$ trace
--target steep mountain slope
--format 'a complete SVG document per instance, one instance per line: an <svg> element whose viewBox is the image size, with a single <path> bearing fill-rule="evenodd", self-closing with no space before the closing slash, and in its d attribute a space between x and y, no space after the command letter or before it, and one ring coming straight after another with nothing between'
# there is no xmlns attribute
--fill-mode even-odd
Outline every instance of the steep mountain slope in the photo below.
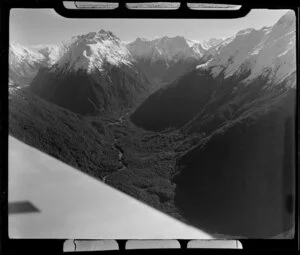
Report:
<svg viewBox="0 0 300 255"><path fill-rule="evenodd" d="M189 40L181 36L171 37L164 36L153 40L150 40L138 38L133 42L126 45L128 49L146 75L148 79L158 86L174 81L176 78L193 69L195 65L201 63L201 59L207 50L221 42L223 39L212 39L201 43L201 42Z"/></svg>
<svg viewBox="0 0 300 255"><path fill-rule="evenodd" d="M295 72L296 68L295 33L295 16L293 12L288 12L271 28L263 28L259 30L247 29L240 31L234 36L225 40L207 53L205 58L208 62L197 65L195 70L185 75L173 83L149 97L136 111L132 116L132 122L144 128L158 131L170 127L182 128L186 132L211 132L208 127L208 122L213 130L228 119L234 119L251 107L259 107L260 102L268 101L268 93L280 94L285 88L295 87L296 81ZM208 58L211 53L214 57ZM146 113L148 118L145 118Z"/></svg>
<svg viewBox="0 0 300 255"><path fill-rule="evenodd" d="M133 62L131 55L126 48L117 37L110 32L101 30L97 33L95 32L84 35L73 37L69 42L62 45L59 50L56 62L49 68L41 68L32 82L31 87L32 91L44 99L80 114L95 114L99 112L114 111L120 110L132 106L145 96L150 85L143 74Z"/></svg>
<svg viewBox="0 0 300 255"><path fill-rule="evenodd" d="M239 54L231 55L232 62L229 64L225 57L222 63L214 63L215 59L211 61L205 66L198 69L200 71L210 72L213 77L217 75L224 78L219 89L215 91L213 97L201 111L188 123L182 128L186 131L191 132L200 132L204 130L209 132L226 122L238 117L250 110L262 108L272 100L291 88L295 88L296 84L296 78L295 17L293 12L288 12L270 29L261 29L266 32L258 44L244 55L239 56ZM219 55L225 55L228 51L223 51ZM221 70L221 73L217 73Z"/></svg>
<svg viewBox="0 0 300 255"><path fill-rule="evenodd" d="M295 36L295 15L293 11L290 11L279 19L277 23L272 27L263 27L261 30L247 29L240 31L234 36L227 39L212 50L214 57L204 65L197 68L208 69L215 78L223 72L224 77L241 74L251 70L251 74L245 82L269 72L269 79L272 80L276 78L275 82L279 82L290 74L295 71L295 45L296 41Z"/></svg>
<svg viewBox="0 0 300 255"><path fill-rule="evenodd" d="M218 81L207 75L199 75L199 71L195 70L184 76L172 84L164 88L149 96L136 110L131 116L131 120L137 125L149 130L158 131L172 127L179 128L181 127L195 116L205 105L210 99L212 94L218 85Z"/></svg>
<svg viewBox="0 0 300 255"><path fill-rule="evenodd" d="M292 230L294 226L294 202L295 192L293 184L295 180L294 151L294 134L296 101L295 18L293 12L288 12L270 29L263 28L266 32L255 46L240 48L236 45L231 56L229 42L218 55L224 57L214 59L197 69L202 75L211 77L218 84L205 105L196 115L180 129L186 133L198 133L206 135L205 142L185 153L177 162L179 173L174 180L176 184L175 205L189 222L213 234L239 237L256 238L269 238L288 231L292 235ZM240 51L244 50L245 54L239 55ZM258 50L262 58L255 54ZM235 43L238 36L230 42Z"/></svg>
<svg viewBox="0 0 300 255"><path fill-rule="evenodd" d="M293 184L295 180L294 152L295 100L296 94L294 89L290 89L273 100L269 100L269 104L229 123L221 128L211 136L204 146L200 146L186 154L177 162L181 173L175 178L176 188L175 204L189 222L211 233L229 236L253 238L268 238L291 230L294 226L294 199L295 193Z"/></svg>

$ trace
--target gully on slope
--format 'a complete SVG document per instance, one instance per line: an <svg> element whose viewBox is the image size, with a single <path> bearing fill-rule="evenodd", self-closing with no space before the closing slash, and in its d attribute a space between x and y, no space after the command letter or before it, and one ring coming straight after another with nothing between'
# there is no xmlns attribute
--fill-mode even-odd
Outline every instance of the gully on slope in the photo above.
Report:
<svg viewBox="0 0 300 255"><path fill-rule="evenodd" d="M117 145L118 140L116 139L114 139L114 143L113 144L114 148L118 151L118 160L121 166L117 171L118 172L120 172L128 168L124 162L124 153L121 147ZM113 125L122 125L120 124L124 123L124 117L130 113L128 111L126 114L121 116L118 120L119 121L113 122L106 124L106 126ZM111 174L108 174L104 176L102 180L105 184L106 182L107 177Z"/></svg>

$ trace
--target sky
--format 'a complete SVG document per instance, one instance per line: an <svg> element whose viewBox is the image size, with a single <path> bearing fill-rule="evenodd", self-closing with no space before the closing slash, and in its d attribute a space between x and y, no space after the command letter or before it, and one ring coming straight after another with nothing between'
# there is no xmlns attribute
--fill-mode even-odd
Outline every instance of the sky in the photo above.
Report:
<svg viewBox="0 0 300 255"><path fill-rule="evenodd" d="M88 33L89 32L96 32L102 29L111 31L123 41L133 41L138 37L152 39L156 37L165 36L173 37L179 35L194 40L206 40L212 38L219 38L232 36L240 30L247 28L253 28L258 29L264 26L269 26L274 25L281 16L285 14L288 10L276 10L260 9L252 10L247 16L237 19L140 19L75 19L65 18L56 13L54 9L12 9L10 13L10 40L26 46L41 44L57 44L74 36Z"/></svg>

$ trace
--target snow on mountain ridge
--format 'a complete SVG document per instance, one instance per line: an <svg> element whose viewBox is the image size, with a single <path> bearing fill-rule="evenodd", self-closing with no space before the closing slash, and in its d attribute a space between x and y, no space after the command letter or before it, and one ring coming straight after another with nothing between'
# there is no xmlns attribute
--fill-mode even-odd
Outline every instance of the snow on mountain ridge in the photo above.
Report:
<svg viewBox="0 0 300 255"><path fill-rule="evenodd" d="M40 62L44 60L44 56L40 53L33 51L19 44L15 43L11 43L10 45L9 54L9 58L10 64L18 64L22 62L22 61L26 61L29 64L33 64L33 62Z"/></svg>
<svg viewBox="0 0 300 255"><path fill-rule="evenodd" d="M38 52L32 50L27 47L22 46L19 44L12 42L9 47L9 86L23 86L28 85L36 74L40 66L44 65L46 59L44 55Z"/></svg>
<svg viewBox="0 0 300 255"><path fill-rule="evenodd" d="M241 30L234 36L228 38L218 45L210 50L213 60L207 59L210 61L196 67L199 69L204 69L209 70L214 78L223 72L225 78L235 75L243 73L243 70L248 70L249 74L247 78L242 82L246 83L262 75L268 75L269 79L269 83L278 84L286 77L295 72L296 68L296 56L295 45L296 41L295 36L295 16L292 11L286 14L278 20L278 22L271 27L264 27L258 30L251 28Z"/></svg>
<svg viewBox="0 0 300 255"><path fill-rule="evenodd" d="M19 63L26 59L25 52L27 51L30 57L25 61L29 64L39 62L43 62L45 66L49 67L54 66L59 67L64 66L68 71L72 67L74 70L85 69L89 72L95 69L103 70L103 64L108 63L115 65L124 64L130 66L136 57L151 57L153 60L161 58L168 66L170 61L178 61L179 59L186 58L200 59L203 55L206 49L214 45L214 41L220 39L214 39L201 42L199 41L186 39L182 36L168 37L169 36L160 37L150 40L143 38L137 38L134 42L130 43L123 42L115 35L112 32L101 29L100 31L87 33L82 35L75 35L68 40L64 41L57 45L34 45L24 49L20 46L15 50ZM132 43L136 43L134 47L129 47Z"/></svg>
<svg viewBox="0 0 300 255"><path fill-rule="evenodd" d="M292 11L291 11L284 14L265 36L261 42L258 47L248 58L256 58L256 63L253 67L250 75L247 79L247 81L253 79L257 77L266 69L270 70L269 73L269 82L272 82L276 84L280 83L283 79L291 74L296 71L296 32L295 16Z"/></svg>
<svg viewBox="0 0 300 255"><path fill-rule="evenodd" d="M291 11L280 18L276 24L270 27L264 27L258 30L251 28L244 29L236 33L235 35L225 39L211 39L203 41L190 40L182 36L169 37L167 36L160 37L150 40L143 38L138 38L134 41L129 43L122 42L119 38L109 31L101 30L97 32L92 32L82 35L73 36L70 40L63 42L59 45L38 45L27 48L11 43L10 52L10 65L12 69L17 67L19 63L26 62L26 65L34 65L38 63L42 63L48 67L53 66L67 70L76 70L83 69L90 73L96 69L102 71L106 63L116 66L122 65L131 66L138 59L144 58L150 59L152 63L158 60L168 67L172 64L180 60L191 59L196 62L201 59L210 61L197 66L197 69L205 68L210 70L213 76L218 76L222 71L226 78L238 73L243 69L252 70L249 79L255 78L267 68L272 69L271 74L276 73L277 80L281 79L285 73L292 73L295 69L295 15Z"/></svg>
<svg viewBox="0 0 300 255"><path fill-rule="evenodd" d="M122 64L129 66L131 66L133 60L130 54L125 45L121 43L120 39L111 32L109 30L108 32L101 29L99 32L91 32L87 34L74 37L72 39L70 42L65 44L65 48L62 53L60 58L56 61L56 66L60 68L65 67L69 70L73 69L76 71L80 69L87 70L88 74L96 69L103 71L103 65L107 63L113 65L118 66Z"/></svg>
<svg viewBox="0 0 300 255"><path fill-rule="evenodd" d="M195 40L186 39L186 38L182 36L178 36L172 37L164 36L153 39L137 38L134 42L127 43L127 47L133 56L137 58L154 58L153 60L158 57L163 59L167 61L175 61L181 58L189 58L200 59L204 55L207 50L222 41L222 39L211 39L203 42ZM153 52L158 50L159 55L153 54Z"/></svg>
<svg viewBox="0 0 300 255"><path fill-rule="evenodd" d="M222 38L210 38L212 39L201 41L203 42L199 42L204 50L208 50L212 48L213 47L217 46L219 44L223 41L225 40Z"/></svg>
<svg viewBox="0 0 300 255"><path fill-rule="evenodd" d="M214 59L207 65L202 67L211 69L212 74L215 78L217 76L222 72L224 72L225 77L232 75L243 62L244 62L245 58L251 51L260 41L264 34L264 32L260 30L250 29L245 29L240 31L234 36L228 38L221 43L215 48L211 49L215 52L213 53Z"/></svg>

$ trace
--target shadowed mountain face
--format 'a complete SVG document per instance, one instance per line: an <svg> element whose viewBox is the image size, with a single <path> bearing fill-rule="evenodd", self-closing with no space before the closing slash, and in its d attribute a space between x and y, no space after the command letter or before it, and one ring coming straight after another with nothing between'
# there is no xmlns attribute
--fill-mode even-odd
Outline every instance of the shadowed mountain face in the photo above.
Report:
<svg viewBox="0 0 300 255"><path fill-rule="evenodd" d="M294 91L286 85L291 81L294 82L296 77L296 73L294 73L288 77L282 83L275 85L276 84L270 86L267 77L260 77L254 80L250 83L246 85L240 82L239 81L240 77L233 77L222 82L222 83L214 92L210 100L192 119L181 128L185 132L193 133L193 132L210 134L219 128L241 117L249 115L256 111L259 112L263 112L267 109L272 108L274 104L283 97L288 90Z"/></svg>
<svg viewBox="0 0 300 255"><path fill-rule="evenodd" d="M104 73L97 71L88 75L84 70L70 73L64 73L63 70L55 71L47 69L41 69L31 84L31 89L34 93L51 102L74 112L86 115L93 115L101 112L112 111L119 111L134 105L146 95L149 88L149 85L146 79L140 74L135 72L129 68L125 67L121 68L117 67L111 67L111 69Z"/></svg>
<svg viewBox="0 0 300 255"><path fill-rule="evenodd" d="M46 100L79 114L90 115L106 112L119 112L136 104L146 96L150 88L150 85L147 79L135 64L129 52L117 36L109 31L100 30L100 31L72 37L69 41L52 50L49 54L41 51L48 56L51 64L48 68L41 68L31 83L31 91Z"/></svg>
<svg viewBox="0 0 300 255"><path fill-rule="evenodd" d="M149 130L160 131L166 128L172 127L179 128L187 122L198 113L201 109L210 99L214 90L217 86L217 80L213 79L209 76L201 75L196 71L194 71L184 76L172 85L158 91L150 96L134 113L131 117L132 121L139 126Z"/></svg>
<svg viewBox="0 0 300 255"><path fill-rule="evenodd" d="M166 86L152 95L136 110L131 119L136 125L149 130L160 131L172 127L177 128L185 134L196 134L205 136L197 147L189 148L176 160L176 176L172 179L176 185L174 201L176 207L189 223L217 236L257 238L269 238L293 230L294 218L293 200L295 195L293 185L295 169L293 163L296 90L295 53L295 34L290 32L295 30L293 13L288 13L272 27L258 31L251 29L240 32L222 45L222 49L209 62L197 66L195 71L188 73L173 83ZM244 45L251 39L251 43Z"/></svg>
<svg viewBox="0 0 300 255"><path fill-rule="evenodd" d="M183 75L193 70L197 64L202 63L202 60L192 59L184 59L172 62L168 64L166 61L159 59L154 62L148 59L140 59L136 60L136 64L143 72L147 78L154 85L153 90L156 90L160 88L164 85L174 82L178 78Z"/></svg>
<svg viewBox="0 0 300 255"><path fill-rule="evenodd" d="M295 91L290 91L269 109L262 109L258 112L252 113L249 117L242 118L221 129L211 137L205 145L197 148L183 156L178 162L181 172L176 178L176 189L175 204L189 222L211 233L235 236L243 236L251 238L262 238L274 236L293 228L292 198L295 194L292 183L294 171L293 161L294 127Z"/></svg>

